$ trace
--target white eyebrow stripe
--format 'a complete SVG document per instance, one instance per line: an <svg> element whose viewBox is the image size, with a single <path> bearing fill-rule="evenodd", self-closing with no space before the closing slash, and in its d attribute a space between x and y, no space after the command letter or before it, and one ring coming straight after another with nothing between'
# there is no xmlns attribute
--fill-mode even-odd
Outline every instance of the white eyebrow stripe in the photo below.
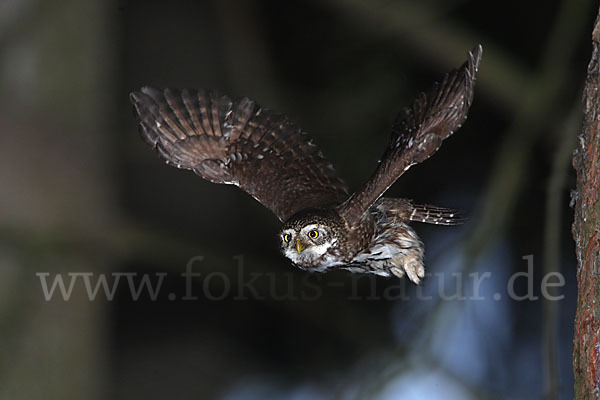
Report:
<svg viewBox="0 0 600 400"><path fill-rule="evenodd" d="M293 237L294 235L294 230L292 229L286 229L281 232L282 235L288 234Z"/></svg>
<svg viewBox="0 0 600 400"><path fill-rule="evenodd" d="M319 229L319 225L317 224L310 224L302 228L301 232L303 233L314 230L318 230Z"/></svg>

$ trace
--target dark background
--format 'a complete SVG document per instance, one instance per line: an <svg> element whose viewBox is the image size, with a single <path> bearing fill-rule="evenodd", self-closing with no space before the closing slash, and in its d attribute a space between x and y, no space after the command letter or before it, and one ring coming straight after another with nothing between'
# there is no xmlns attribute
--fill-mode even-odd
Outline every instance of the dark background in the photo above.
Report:
<svg viewBox="0 0 600 400"><path fill-rule="evenodd" d="M574 247L571 238L570 189L575 186L570 157L579 128L581 91L591 47L589 38L596 10L592 1L355 1L180 1L6 0L0 8L0 398L91 399L277 399L572 398L571 344L576 292ZM335 272L320 276L295 269L278 253L278 220L246 194L231 186L209 184L191 173L166 166L138 135L127 94L141 86L213 88L234 96L246 96L287 115L311 135L353 190L369 178L384 147L396 113L451 68L459 66L478 42L485 48L469 121L432 158L408 171L386 194L462 210L470 218L464 226L446 227L413 224L426 245L427 277L420 288L405 281ZM45 300L40 273L46 273L49 287L58 273L69 287L69 273L91 273L92 287L102 273L113 283L116 273L128 274L137 288L146 273L152 286L163 279L155 299L144 289L136 301L123 274L111 301L101 292L91 302L80 275L67 301L56 292L51 300ZM549 294L565 297L558 301L545 300L541 287L545 274L559 271L566 283ZM509 299L510 276L527 270L531 254L531 275L513 279L514 293L530 299ZM189 287L181 275L195 256L205 257L191 265L196 276ZM489 272L477 291L473 282ZM190 288L195 299L182 299Z"/></svg>

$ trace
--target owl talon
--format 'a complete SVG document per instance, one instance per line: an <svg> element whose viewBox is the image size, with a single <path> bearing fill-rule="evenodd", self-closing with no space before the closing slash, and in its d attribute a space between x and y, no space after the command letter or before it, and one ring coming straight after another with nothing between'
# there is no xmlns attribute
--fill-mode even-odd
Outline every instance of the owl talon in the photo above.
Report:
<svg viewBox="0 0 600 400"><path fill-rule="evenodd" d="M425 270L423 265L420 261L418 262L414 262L409 264L404 267L408 276L410 280L416 284L419 284L421 280L425 275Z"/></svg>
<svg viewBox="0 0 600 400"><path fill-rule="evenodd" d="M401 278L406 274L410 280L416 284L419 284L421 280L425 275L425 271L424 266L420 257L412 256L407 256L409 257L397 258L392 261L396 266L390 269L390 272L395 276Z"/></svg>
<svg viewBox="0 0 600 400"><path fill-rule="evenodd" d="M393 275L399 278L403 278L405 276L405 272L404 269L397 267L393 267L390 271Z"/></svg>

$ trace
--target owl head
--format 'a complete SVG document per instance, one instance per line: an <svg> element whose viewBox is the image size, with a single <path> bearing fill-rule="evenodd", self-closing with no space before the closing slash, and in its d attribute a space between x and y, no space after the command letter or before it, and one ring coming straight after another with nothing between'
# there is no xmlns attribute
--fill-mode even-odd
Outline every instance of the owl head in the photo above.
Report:
<svg viewBox="0 0 600 400"><path fill-rule="evenodd" d="M339 233L335 223L325 215L309 213L293 217L283 225L279 235L282 253L296 265L302 268L315 268L320 266L325 267L330 266L328 261L333 260L332 249L337 248Z"/></svg>

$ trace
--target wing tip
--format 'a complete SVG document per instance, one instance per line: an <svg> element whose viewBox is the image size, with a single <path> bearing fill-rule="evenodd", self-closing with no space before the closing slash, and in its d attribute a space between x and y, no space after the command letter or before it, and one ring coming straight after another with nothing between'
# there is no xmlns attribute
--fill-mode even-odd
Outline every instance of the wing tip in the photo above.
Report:
<svg viewBox="0 0 600 400"><path fill-rule="evenodd" d="M477 44L468 54L469 54L469 63L472 67L470 68L476 72L477 72L479 67L483 52L483 47L481 44Z"/></svg>
<svg viewBox="0 0 600 400"><path fill-rule="evenodd" d="M133 91L129 93L129 99L130 101L136 108L146 100L147 95L143 92L143 88L142 88L138 91Z"/></svg>

